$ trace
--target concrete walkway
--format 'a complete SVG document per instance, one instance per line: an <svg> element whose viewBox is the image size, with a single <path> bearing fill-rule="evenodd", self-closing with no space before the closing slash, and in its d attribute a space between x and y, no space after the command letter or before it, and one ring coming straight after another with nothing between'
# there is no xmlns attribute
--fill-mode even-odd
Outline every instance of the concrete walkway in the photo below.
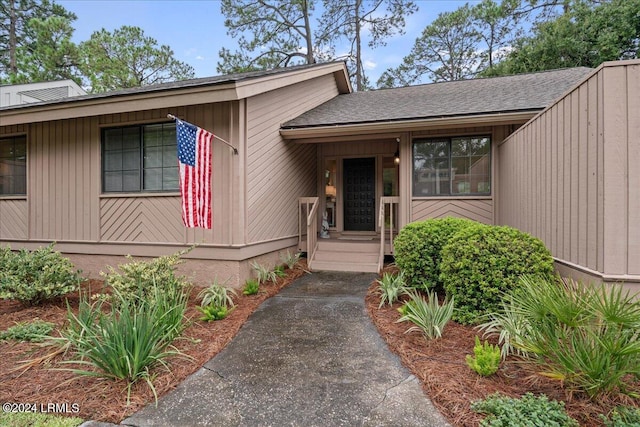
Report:
<svg viewBox="0 0 640 427"><path fill-rule="evenodd" d="M372 274L319 272L304 276L261 305L226 348L170 393L159 400L157 407L150 405L121 423L133 426L430 426L448 426L423 393L416 378L406 370L380 337L365 311L364 299L367 289L376 276Z"/></svg>

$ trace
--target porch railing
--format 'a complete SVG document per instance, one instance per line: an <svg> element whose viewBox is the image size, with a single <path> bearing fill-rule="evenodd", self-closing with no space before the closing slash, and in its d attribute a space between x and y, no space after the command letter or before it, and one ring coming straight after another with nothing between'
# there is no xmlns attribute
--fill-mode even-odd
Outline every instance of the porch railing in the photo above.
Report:
<svg viewBox="0 0 640 427"><path fill-rule="evenodd" d="M379 272L384 266L385 245L385 239L387 231L386 216L387 208L388 206L389 218L388 234L390 245L390 251L392 255L394 253L393 244L394 230L395 218L397 217L396 210L399 203L399 197L395 196L385 196L380 199L379 221L380 235L380 249L378 263L378 268Z"/></svg>
<svg viewBox="0 0 640 427"><path fill-rule="evenodd" d="M299 200L299 238L298 247L303 248L303 237L306 237L306 244L307 260L309 268L317 247L318 231L318 225L317 214L319 206L319 197L301 197Z"/></svg>

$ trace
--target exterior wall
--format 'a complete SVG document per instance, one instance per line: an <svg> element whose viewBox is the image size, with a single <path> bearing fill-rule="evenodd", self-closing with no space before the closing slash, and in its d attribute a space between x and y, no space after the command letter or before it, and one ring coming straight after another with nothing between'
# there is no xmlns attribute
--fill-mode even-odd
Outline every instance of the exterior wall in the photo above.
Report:
<svg viewBox="0 0 640 427"><path fill-rule="evenodd" d="M296 236L298 232L298 198L311 195L316 193L316 151L314 146L286 141L280 136L279 130L282 123L336 96L338 92L334 77L328 75L306 82L293 85L275 92L269 92L247 99L246 104L247 126L247 141L246 164L247 173L246 190L247 222L246 229L247 243L260 242Z"/></svg>
<svg viewBox="0 0 640 427"><path fill-rule="evenodd" d="M414 222L433 218L456 217L474 220L488 224L495 224L495 204L497 189L500 183L496 173L498 160L496 153L498 146L512 129L512 125L475 127L452 129L411 132L408 145L405 150L407 159L412 157L412 139L427 137L477 135L491 135L491 152L492 172L491 195L487 196L439 197L412 197L413 192L410 187L408 191L410 211L409 221ZM404 170L400 172L408 177L409 182L412 182L413 176L410 162L400 162Z"/></svg>
<svg viewBox="0 0 640 427"><path fill-rule="evenodd" d="M640 282L640 194L637 189L640 182L640 171L637 167L640 161L640 60L606 63L583 82L512 135L498 148L498 177L500 184L497 212L498 223L516 227L542 239L559 263L607 281L623 280Z"/></svg>

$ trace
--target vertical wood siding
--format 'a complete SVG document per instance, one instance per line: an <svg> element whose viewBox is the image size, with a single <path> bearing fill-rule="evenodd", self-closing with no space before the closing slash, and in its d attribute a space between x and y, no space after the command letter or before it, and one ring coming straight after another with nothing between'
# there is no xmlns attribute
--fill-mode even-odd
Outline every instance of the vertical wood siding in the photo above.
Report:
<svg viewBox="0 0 640 427"><path fill-rule="evenodd" d="M297 205L299 197L314 195L316 191L316 147L311 144L297 144L291 141L284 141L279 133L280 124L336 96L338 92L333 76L324 76L314 80L284 88L274 92L269 92L247 99L247 154L246 158L247 178L246 184L247 204L247 242L255 242L295 235L298 231Z"/></svg>
<svg viewBox="0 0 640 427"><path fill-rule="evenodd" d="M637 167L640 160L640 62L607 64L584 82L520 129L505 141L498 149L498 178L500 185L497 207L497 222L516 227L542 239L556 258L608 275L640 275L640 174Z"/></svg>

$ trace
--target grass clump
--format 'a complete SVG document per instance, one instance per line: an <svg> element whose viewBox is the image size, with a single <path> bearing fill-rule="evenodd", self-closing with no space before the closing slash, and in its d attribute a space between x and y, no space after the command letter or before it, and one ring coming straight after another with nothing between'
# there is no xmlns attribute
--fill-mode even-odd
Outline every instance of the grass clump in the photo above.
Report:
<svg viewBox="0 0 640 427"><path fill-rule="evenodd" d="M297 264L301 257L301 253L300 252L294 253L292 254L288 249L285 254L281 254L280 258L284 265L286 265L288 269L293 269L296 264Z"/></svg>
<svg viewBox="0 0 640 427"><path fill-rule="evenodd" d="M54 330L55 324L37 319L30 322L20 322L4 331L0 331L0 341L5 340L13 340L19 342L41 342L45 340L48 335Z"/></svg>
<svg viewBox="0 0 640 427"><path fill-rule="evenodd" d="M501 358L501 352L499 347L489 344L486 340L483 345L477 335L475 338L474 356L468 355L466 357L466 363L471 369L481 376L491 376L498 370Z"/></svg>
<svg viewBox="0 0 640 427"><path fill-rule="evenodd" d="M382 278L377 280L378 285L377 292L380 297L380 301L379 308L386 304L391 305L398 300L401 295L405 293L407 289L405 285L404 274L405 273L401 272L397 274L384 273Z"/></svg>
<svg viewBox="0 0 640 427"><path fill-rule="evenodd" d="M238 295L235 290L218 283L216 280L210 285L199 292L198 296L201 300L201 306L207 306L212 305L220 307L234 307L233 297Z"/></svg>
<svg viewBox="0 0 640 427"><path fill-rule="evenodd" d="M252 262L251 266L256 276L256 280L261 284L269 282L275 283L279 277L283 277L286 276L283 266L278 266L272 270L256 262Z"/></svg>
<svg viewBox="0 0 640 427"><path fill-rule="evenodd" d="M407 321L413 322L415 325L409 328L405 333L409 333L413 331L420 331L428 339L435 339L441 337L445 326L451 318L454 310L454 299L449 301L445 300L443 304L439 306L437 294L434 292L429 292L426 299L417 291L411 290L407 292L410 298L401 311L402 315L398 322Z"/></svg>
<svg viewBox="0 0 640 427"><path fill-rule="evenodd" d="M537 397L530 393L526 394L519 399L507 397L497 393L489 396L485 399L471 404L471 408L476 412L489 415L479 423L481 427L529 427L533 426L548 427L579 427L578 422L566 413L563 402L551 401L544 394Z"/></svg>
<svg viewBox="0 0 640 427"><path fill-rule="evenodd" d="M16 300L26 306L38 305L77 290L81 281L80 272L75 270L70 260L54 250L54 242L48 246L31 251L24 249L17 251L13 251L8 247L0 247L0 299L7 299Z"/></svg>

